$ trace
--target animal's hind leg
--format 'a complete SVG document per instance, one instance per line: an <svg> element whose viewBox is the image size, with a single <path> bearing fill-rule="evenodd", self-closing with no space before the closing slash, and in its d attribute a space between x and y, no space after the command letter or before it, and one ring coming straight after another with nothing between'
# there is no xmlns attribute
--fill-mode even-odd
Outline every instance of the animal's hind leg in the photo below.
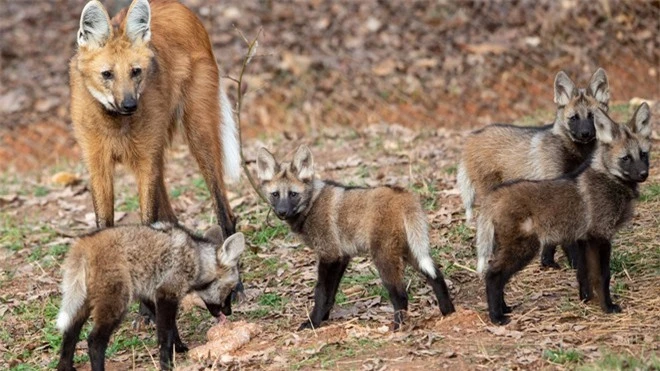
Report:
<svg viewBox="0 0 660 371"><path fill-rule="evenodd" d="M319 261L318 268L318 278L314 294L314 306L310 318L302 323L298 329L298 331L309 328L316 328L325 320L329 317L329 313L335 301L334 297L344 272L351 258L346 257L333 261Z"/></svg>
<svg viewBox="0 0 660 371"><path fill-rule="evenodd" d="M69 329L65 330L61 346L60 359L57 368L58 371L67 371L76 370L73 366L73 360L75 352L75 349L82 327L89 316L89 310L87 305L85 304L78 312L73 320L72 324Z"/></svg>
<svg viewBox="0 0 660 371"><path fill-rule="evenodd" d="M451 300L450 294L443 276L442 273L436 264L433 265L435 272L435 277L432 277L422 270L421 272L425 277L428 284L432 287L438 301L438 304L442 314L445 315L455 312L454 306Z"/></svg>
<svg viewBox="0 0 660 371"><path fill-rule="evenodd" d="M512 276L528 264L534 257L540 247L539 241L534 237L529 237L521 241L519 238L514 242L508 242L498 243L498 248L486 274L486 289L489 311L489 316L492 322L496 324L506 324L511 320L504 314L510 312L511 308L506 305L504 298L504 288L506 284Z"/></svg>
<svg viewBox="0 0 660 371"><path fill-rule="evenodd" d="M91 368L95 371L104 370L105 358L105 354L110 337L114 331L119 325L124 314L124 310L120 313L114 313L111 311L103 311L102 314L106 317L101 317L94 315L95 324L88 338L88 350L91 363ZM95 311L96 313L100 313L100 311Z"/></svg>
<svg viewBox="0 0 660 371"><path fill-rule="evenodd" d="M225 238L235 233L235 221L226 196L223 175L223 162L222 145L220 135L221 129L220 120L219 85L218 74L215 61L198 62L186 93L187 98L184 105L183 124L190 149L198 164L213 199L218 223L224 230Z"/></svg>
<svg viewBox="0 0 660 371"><path fill-rule="evenodd" d="M372 253L375 264L379 272L383 284L387 290L394 308L394 316L393 329L397 331L404 322L404 312L408 310L408 298L404 283L404 272L405 264L402 257L383 256L388 254L379 254L377 249L372 248Z"/></svg>

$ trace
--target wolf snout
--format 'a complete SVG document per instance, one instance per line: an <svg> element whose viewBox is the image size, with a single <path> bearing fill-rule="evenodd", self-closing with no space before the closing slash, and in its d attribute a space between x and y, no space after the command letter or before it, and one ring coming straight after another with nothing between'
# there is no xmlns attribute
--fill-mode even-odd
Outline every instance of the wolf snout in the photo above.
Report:
<svg viewBox="0 0 660 371"><path fill-rule="evenodd" d="M123 99L121 103L121 108L124 113L133 113L137 110L138 104L137 100L132 96L128 96Z"/></svg>

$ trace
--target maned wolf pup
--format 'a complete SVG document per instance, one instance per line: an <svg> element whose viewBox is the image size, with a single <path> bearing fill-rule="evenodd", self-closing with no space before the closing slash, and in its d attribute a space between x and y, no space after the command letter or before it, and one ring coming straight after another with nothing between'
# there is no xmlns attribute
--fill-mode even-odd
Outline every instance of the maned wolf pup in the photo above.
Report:
<svg viewBox="0 0 660 371"><path fill-rule="evenodd" d="M70 64L71 115L75 137L81 147L90 176L91 191L97 227L108 227L114 225L113 182L115 164L122 163L136 174L142 223L148 224L158 221L176 222L164 182L164 164L165 152L177 127L181 127L211 194L218 222L226 237L234 233L234 218L226 198L224 178L235 180L240 176L240 160L237 130L230 103L220 83L217 64L209 37L201 21L185 6L175 1L160 1L134 0L129 7L111 19L102 4L96 0L91 0L82 10L77 38L78 49Z"/></svg>
<svg viewBox="0 0 660 371"><path fill-rule="evenodd" d="M503 289L510 277L524 267L535 256L540 246L577 242L577 277L579 284L580 299L587 301L592 297L592 288L597 292L602 310L608 313L621 311L620 307L612 302L609 289L611 240L620 227L632 217L634 202L638 195L637 185L648 178L651 125L649 107L645 102L637 110L627 126L615 124L603 111L594 111L597 140L597 146L592 158L571 174L554 180L536 181L521 180L501 185L484 199L479 215L477 227L478 271L485 274L486 288L490 320L501 325L510 321L504 314L512 310L505 304ZM494 249L494 255L489 262Z"/></svg>
<svg viewBox="0 0 660 371"><path fill-rule="evenodd" d="M168 370L172 365L173 345L178 352L188 350L180 339L175 320L179 303L186 294L194 291L201 297L210 313L216 317L231 314L231 293L239 282L238 261L244 249L244 236L240 233L234 234L223 242L223 232L219 226L212 227L203 238L195 235L180 226L158 222L150 226L122 226L101 230L80 238L70 250L64 264L62 289L63 298L56 326L64 333L58 370L73 370L73 359L76 345L82 326L91 314L94 326L88 338L89 354L92 370L104 370L105 352L111 335L121 322L131 301L138 298L145 302L149 302L155 311L157 335L160 348L160 366Z"/></svg>
<svg viewBox="0 0 660 371"><path fill-rule="evenodd" d="M587 89L578 89L570 78L562 71L557 74L554 83L554 100L557 105L556 120L551 124L539 127L525 127L498 124L490 125L476 131L469 136L463 150L462 159L458 169L457 180L466 211L468 222L472 217L472 210L476 195L484 196L500 183L517 179L551 179L575 170L591 155L595 147L595 132L592 113L597 109L607 110L610 95L607 74L600 67L592 76ZM556 245L548 245L543 248L541 264L547 267L560 268L554 259ZM562 246L572 266L574 262L571 253L576 247Z"/></svg>
<svg viewBox="0 0 660 371"><path fill-rule="evenodd" d="M430 256L427 218L416 196L402 189L391 187L363 188L343 186L333 182L315 179L312 152L304 145L298 148L291 163L280 163L263 147L257 157L258 176L261 182L261 190L268 198L277 216L287 222L293 231L301 235L305 242L316 251L318 262L318 281L315 288L314 307L309 319L300 326L299 330L318 326L327 319L334 303L339 284L351 258L359 253L370 253L383 281L394 307L394 330L398 329L403 322L403 311L407 310L408 301L403 277L406 261L422 273L435 292L441 312L446 315L455 311L442 274Z"/></svg>

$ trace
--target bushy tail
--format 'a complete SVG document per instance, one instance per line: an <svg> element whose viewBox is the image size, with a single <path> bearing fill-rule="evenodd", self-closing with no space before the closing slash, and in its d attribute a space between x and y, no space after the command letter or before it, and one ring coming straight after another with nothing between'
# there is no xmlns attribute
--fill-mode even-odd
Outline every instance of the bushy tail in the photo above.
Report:
<svg viewBox="0 0 660 371"><path fill-rule="evenodd" d="M460 191L466 214L466 220L469 224L473 217L473 207L475 199L476 192L473 184L467 173L465 166L462 160L458 167L457 174L457 181L458 187Z"/></svg>
<svg viewBox="0 0 660 371"><path fill-rule="evenodd" d="M222 122L221 127L220 134L223 147L223 162L224 178L227 183L234 183L238 181L240 177L241 164L240 145L237 124L234 118L234 113L231 104L224 88L224 84L220 80L220 95L221 117Z"/></svg>
<svg viewBox="0 0 660 371"><path fill-rule="evenodd" d="M484 274L488 267L488 262L494 251L494 225L491 216L485 210L481 210L477 219L477 251L478 257L477 268L477 272L482 275Z"/></svg>
<svg viewBox="0 0 660 371"><path fill-rule="evenodd" d="M429 253L430 244L428 230L428 223L425 214L420 210L414 210L416 211L407 213L404 217L404 227L406 232L408 244L411 252L417 263L420 270L431 278L435 279L437 275L434 263Z"/></svg>
<svg viewBox="0 0 660 371"><path fill-rule="evenodd" d="M68 330L71 325L73 320L85 301L87 294L86 278L87 266L87 262L84 258L76 261L76 264L66 264L64 269L63 280L61 288L63 296L57 319L56 326L62 333Z"/></svg>

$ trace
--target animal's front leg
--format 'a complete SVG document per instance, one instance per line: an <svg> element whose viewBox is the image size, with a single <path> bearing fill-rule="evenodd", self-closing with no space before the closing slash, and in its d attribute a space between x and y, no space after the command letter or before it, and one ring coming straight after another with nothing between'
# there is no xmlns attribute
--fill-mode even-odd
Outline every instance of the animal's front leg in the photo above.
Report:
<svg viewBox="0 0 660 371"><path fill-rule="evenodd" d="M109 154L103 149L94 149L85 151L88 155L87 159L88 169L90 173L91 192L97 228L104 228L114 226L114 190L113 186L114 164Z"/></svg>
<svg viewBox="0 0 660 371"><path fill-rule="evenodd" d="M300 325L299 330L310 328L317 328L329 312L334 302L333 294L332 293L336 291L344 271L349 261L343 262L342 260L330 261L321 260L318 265L318 279L315 287L314 302L314 307L308 319Z"/></svg>
<svg viewBox="0 0 660 371"><path fill-rule="evenodd" d="M587 253L588 245L586 241L578 241L576 250L574 252L576 267L576 275L579 287L579 297L581 301L588 302L592 297L592 289L589 277L589 266L587 263Z"/></svg>
<svg viewBox="0 0 660 371"><path fill-rule="evenodd" d="M140 203L141 220L143 224L150 224L160 220L172 222L177 221L167 198L163 178L163 162L162 153L155 158L147 157L151 154L144 154L141 161L134 170L137 175Z"/></svg>
<svg viewBox="0 0 660 371"><path fill-rule="evenodd" d="M156 326L160 352L160 365L161 369L168 370L172 368L173 349L176 337L177 337L176 320L176 316L178 308L178 303L176 299L165 294L159 293L156 302Z"/></svg>
<svg viewBox="0 0 660 371"><path fill-rule="evenodd" d="M594 252L598 254L600 269L600 279L599 285L596 289L598 293L601 309L607 313L619 313L622 311L620 306L612 302L610 290L610 282L611 276L610 267L611 245L610 241L606 239L599 239L594 241L590 247L593 246Z"/></svg>

